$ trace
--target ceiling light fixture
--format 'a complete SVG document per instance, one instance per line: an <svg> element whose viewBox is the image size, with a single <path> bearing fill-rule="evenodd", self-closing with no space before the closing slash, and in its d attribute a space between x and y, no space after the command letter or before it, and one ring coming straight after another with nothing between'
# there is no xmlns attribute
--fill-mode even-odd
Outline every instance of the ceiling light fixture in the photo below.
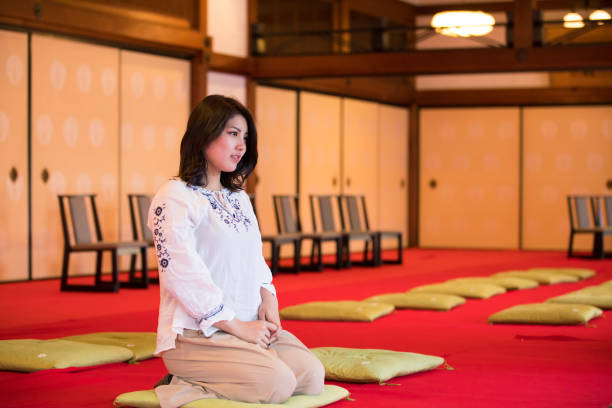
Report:
<svg viewBox="0 0 612 408"><path fill-rule="evenodd" d="M563 27L568 28L580 28L584 27L583 17L579 14L575 12L571 12L566 14L563 18L564 24L563 22Z"/></svg>
<svg viewBox="0 0 612 408"><path fill-rule="evenodd" d="M599 10L594 10L589 16L589 20L598 22L598 24L603 24L602 21L605 20L609 20L611 19L611 15L606 11L602 9L597 9Z"/></svg>
<svg viewBox="0 0 612 408"><path fill-rule="evenodd" d="M492 31L495 21L492 15L481 11L444 11L435 14L431 21L431 25L437 33L448 36L457 37L484 36L488 34Z"/></svg>

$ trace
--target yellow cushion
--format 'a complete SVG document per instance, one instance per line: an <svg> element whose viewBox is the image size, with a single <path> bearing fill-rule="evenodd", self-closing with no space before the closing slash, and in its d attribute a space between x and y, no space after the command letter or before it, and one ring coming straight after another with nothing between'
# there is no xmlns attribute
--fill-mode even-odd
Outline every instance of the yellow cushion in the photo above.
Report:
<svg viewBox="0 0 612 408"><path fill-rule="evenodd" d="M221 399L202 399L183 405L183 408L254 408L258 407L267 408L312 408L324 406L348 397L349 393L346 389L333 385L325 385L323 393L313 396L299 395L293 396L285 402L281 404L261 404L241 402ZM114 406L119 407L148 408L159 408L160 405L154 390L148 390L144 391L138 391L121 394L115 399Z"/></svg>
<svg viewBox="0 0 612 408"><path fill-rule="evenodd" d="M521 278L515 277L491 276L493 277L466 277L454 279L448 282L457 282L486 283L493 284L504 288L508 290L530 289L539 286L538 282L534 280L530 279Z"/></svg>
<svg viewBox="0 0 612 408"><path fill-rule="evenodd" d="M489 323L515 323L538 324L563 325L571 325L584 324L593 318L599 316L603 313L600 309L592 306L579 304L533 303L514 306L491 315L488 319Z"/></svg>
<svg viewBox="0 0 612 408"><path fill-rule="evenodd" d="M372 321L380 317L393 312L394 306L389 304L353 301L329 301L325 302L310 302L292 306L286 307L280 310L280 315L283 319L294 320L321 320L344 321Z"/></svg>
<svg viewBox="0 0 612 408"><path fill-rule="evenodd" d="M599 285L600 286L605 287L603 286L608 287L612 286L612 280L611 280L604 282Z"/></svg>
<svg viewBox="0 0 612 408"><path fill-rule="evenodd" d="M512 271L508 271L502 272L492 275L494 277L515 277L534 280L540 284L544 284L548 285L552 284L565 283L576 282L580 279L576 276L558 274L554 274L547 272L540 272L534 271L532 272L520 270L516 270Z"/></svg>
<svg viewBox="0 0 612 408"><path fill-rule="evenodd" d="M394 305L397 309L412 309L435 310L442 310L446 311L465 303L465 298L458 296L445 294L408 292L409 293L397 293L381 294L364 300L368 302L376 302L390 304Z"/></svg>
<svg viewBox="0 0 612 408"><path fill-rule="evenodd" d="M505 293L506 291L503 287L496 285L484 283L456 282L446 282L442 283L421 286L411 289L410 292L416 292L439 293L461 296L466 298L485 299L495 295Z"/></svg>
<svg viewBox="0 0 612 408"><path fill-rule="evenodd" d="M127 348L133 352L133 358L129 361L130 363L147 359L152 358L156 347L156 333L150 332L100 332L89 334L65 337L61 339L93 344L118 346Z"/></svg>
<svg viewBox="0 0 612 408"><path fill-rule="evenodd" d="M558 303L583 304L597 307L603 309L612 309L612 286L608 285L609 286L593 286L548 299L547 302Z"/></svg>
<svg viewBox="0 0 612 408"><path fill-rule="evenodd" d="M47 340L29 339L18 339L14 340L0 340L0 370L5 370L29 372L55 368L82 367L126 361L131 359L133 355L129 349L114 346L89 344L58 339Z"/></svg>
<svg viewBox="0 0 612 408"><path fill-rule="evenodd" d="M441 357L414 353L375 349L361 349L334 347L323 347L310 349L320 360L325 368L325 379L330 380L362 383L377 382L384 382L394 377L401 376L434 369L444 363L444 359Z"/></svg>
<svg viewBox="0 0 612 408"><path fill-rule="evenodd" d="M593 277L595 275L595 271L593 269L581 268L532 268L527 271L529 272L546 273L556 275L569 275L578 277L580 279L585 279Z"/></svg>

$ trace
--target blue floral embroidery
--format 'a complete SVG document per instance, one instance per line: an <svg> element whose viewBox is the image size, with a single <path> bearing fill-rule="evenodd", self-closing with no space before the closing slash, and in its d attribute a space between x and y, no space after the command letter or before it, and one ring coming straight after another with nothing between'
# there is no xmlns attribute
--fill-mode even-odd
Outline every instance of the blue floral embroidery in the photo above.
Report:
<svg viewBox="0 0 612 408"><path fill-rule="evenodd" d="M229 207L219 202L217 197L212 191L199 187L190 185L189 187L193 190L199 192L206 197L212 209L226 225L231 226L236 232L240 232L238 226L243 224L245 231L248 231L252 223L250 219L246 216L244 214L241 208L239 199L231 192L227 193L227 200L229 204Z"/></svg>
<svg viewBox="0 0 612 408"><path fill-rule="evenodd" d="M162 273L168 267L171 257L165 245L166 241L164 230L164 225L166 218L164 212L167 205L163 204L157 207L154 212L153 223L154 230L153 231L156 253L158 258L158 262Z"/></svg>

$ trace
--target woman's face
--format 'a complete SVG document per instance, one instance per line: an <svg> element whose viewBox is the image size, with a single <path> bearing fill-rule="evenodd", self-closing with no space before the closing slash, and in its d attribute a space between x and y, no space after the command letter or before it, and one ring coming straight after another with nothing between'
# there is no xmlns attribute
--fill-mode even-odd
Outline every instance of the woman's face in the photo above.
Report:
<svg viewBox="0 0 612 408"><path fill-rule="evenodd" d="M230 118L219 136L208 145L204 150L204 154L208 164L207 173L208 177L225 172L233 172L246 151L246 141L248 134L248 129L246 119L241 115L237 114Z"/></svg>

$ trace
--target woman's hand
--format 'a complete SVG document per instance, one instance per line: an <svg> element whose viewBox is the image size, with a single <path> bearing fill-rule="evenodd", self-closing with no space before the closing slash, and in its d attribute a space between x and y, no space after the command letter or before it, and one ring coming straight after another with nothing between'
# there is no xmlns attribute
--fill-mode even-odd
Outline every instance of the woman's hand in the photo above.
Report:
<svg viewBox="0 0 612 408"><path fill-rule="evenodd" d="M258 318L261 320L273 323L277 328L271 334L271 342L275 341L282 328L281 327L280 319L278 309L278 304L276 296L270 292L266 289L260 287L260 292L262 300L261 304L258 311Z"/></svg>
<svg viewBox="0 0 612 408"><path fill-rule="evenodd" d="M245 322L235 318L229 321L221 321L214 324L214 326L224 331L234 335L245 341L252 343L257 344L263 348L268 348L272 341L272 333L276 333L278 329L276 325L270 322L260 320Z"/></svg>

